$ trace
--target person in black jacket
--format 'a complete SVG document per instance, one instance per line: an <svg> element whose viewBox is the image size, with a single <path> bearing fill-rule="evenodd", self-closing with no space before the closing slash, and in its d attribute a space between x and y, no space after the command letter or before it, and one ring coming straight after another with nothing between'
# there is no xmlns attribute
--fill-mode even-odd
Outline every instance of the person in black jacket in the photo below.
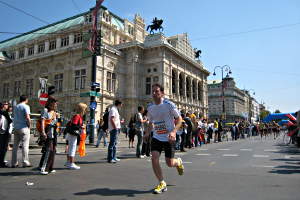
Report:
<svg viewBox="0 0 300 200"><path fill-rule="evenodd" d="M5 157L8 147L9 138L10 132L9 134L10 125L12 122L12 120L9 115L8 110L9 105L8 102L5 102L0 105L0 168L7 167L6 163L4 161Z"/></svg>

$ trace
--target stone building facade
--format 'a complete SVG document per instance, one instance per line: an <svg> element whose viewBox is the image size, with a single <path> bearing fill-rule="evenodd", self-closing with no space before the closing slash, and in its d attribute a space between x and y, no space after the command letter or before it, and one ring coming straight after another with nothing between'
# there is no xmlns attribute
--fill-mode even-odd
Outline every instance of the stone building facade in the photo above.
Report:
<svg viewBox="0 0 300 200"><path fill-rule="evenodd" d="M252 122L256 121L258 114L258 105L255 99L250 95L249 91L240 89L236 87L236 84L233 78L232 78L227 75L224 79L224 91L225 113L225 120L228 122L233 122L236 120L246 120ZM222 85L222 81L208 81L208 100L209 112L208 114L210 119L221 118L223 110Z"/></svg>
<svg viewBox="0 0 300 200"><path fill-rule="evenodd" d="M132 113L136 112L137 106L142 105L146 106L151 100L151 84L160 82L165 88L166 97L174 101L180 109L191 110L197 114L206 116L208 112L207 89L207 77L209 73L199 59L195 60L191 53L192 49L186 34L178 35L174 37L167 37L162 34L148 35L145 29L145 23L141 16L135 15L133 22L119 17L102 7L99 13L99 24L103 37L102 55L97 57L97 81L101 84L100 89L101 96L97 98L96 120L100 117L106 107L112 105L115 99L119 99L125 104L121 111L122 118L128 119ZM79 102L89 103L89 97L80 97L80 93L89 92L91 80L91 57L85 56L86 48L85 38L91 26L92 18L90 12L81 14L38 29L4 41L0 42L0 64L1 78L0 87L0 100L16 101L21 94L27 94L30 98L30 105L33 112L38 113L41 109L38 100L38 92L40 88L39 77L47 78L49 83L56 87L55 97L59 99L59 108L65 118L69 118L72 114L75 104ZM4 50L10 55L11 59L4 59L3 54ZM181 46L185 41L185 49ZM181 48L177 48L180 43Z"/></svg>

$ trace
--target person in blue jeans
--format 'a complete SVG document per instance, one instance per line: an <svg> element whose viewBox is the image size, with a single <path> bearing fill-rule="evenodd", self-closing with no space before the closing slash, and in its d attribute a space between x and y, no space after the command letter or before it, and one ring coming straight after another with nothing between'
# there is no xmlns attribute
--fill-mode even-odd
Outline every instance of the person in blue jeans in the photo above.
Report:
<svg viewBox="0 0 300 200"><path fill-rule="evenodd" d="M109 163L115 163L121 160L116 157L116 153L118 136L120 132L121 125L119 112L118 109L120 109L122 106L122 102L118 100L116 100L113 107L110 109L109 114L109 118L108 128L110 135L110 140L108 148L107 161Z"/></svg>
<svg viewBox="0 0 300 200"><path fill-rule="evenodd" d="M96 147L99 147L99 145L101 141L102 137L103 138L103 142L105 148L107 145L106 136L107 138L106 134L106 130L105 132L103 128L104 121L103 123L103 119L100 119L100 122L98 119L97 127L97 131L98 137L96 145Z"/></svg>

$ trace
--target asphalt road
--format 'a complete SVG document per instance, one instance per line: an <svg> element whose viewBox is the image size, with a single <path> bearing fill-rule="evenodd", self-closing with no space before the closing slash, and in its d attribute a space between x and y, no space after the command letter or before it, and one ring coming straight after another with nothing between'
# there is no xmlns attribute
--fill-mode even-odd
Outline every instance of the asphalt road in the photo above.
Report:
<svg viewBox="0 0 300 200"><path fill-rule="evenodd" d="M185 172L184 176L178 176L176 169L168 168L164 162L164 155L161 159L163 171L168 187L168 191L158 195L152 194L153 187L157 182L152 171L150 158L136 159L134 149L128 149L124 137L121 142L118 154L121 161L116 164L110 164L105 161L106 149L102 148L87 147L88 156L81 158L77 158L77 163L81 166L81 170L68 170L63 166L66 156L62 154L57 154L55 165L57 172L46 176L39 175L38 171L33 168L0 168L0 200L14 199L33 200L43 199L47 200L80 199L151 199L194 200L198 199L221 200L278 200L300 200L300 149L292 146L281 146L281 139L275 140L269 138L265 140L257 137L249 139L204 145L200 148L192 149L185 153L176 153L184 160ZM40 149L31 149L30 158L33 165L37 166L40 156ZM63 146L59 145L59 151L63 151ZM27 181L34 185L26 185Z"/></svg>

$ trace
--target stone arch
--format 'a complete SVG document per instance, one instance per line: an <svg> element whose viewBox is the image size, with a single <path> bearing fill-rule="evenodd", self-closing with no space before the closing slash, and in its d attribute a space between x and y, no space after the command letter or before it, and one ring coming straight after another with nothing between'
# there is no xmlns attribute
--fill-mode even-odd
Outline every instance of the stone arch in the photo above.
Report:
<svg viewBox="0 0 300 200"><path fill-rule="evenodd" d="M197 93L196 89L197 85L195 78L192 82L192 95L193 95L192 97L195 101L197 98Z"/></svg>
<svg viewBox="0 0 300 200"><path fill-rule="evenodd" d="M180 96L183 96L184 94L184 77L183 73L180 73L179 76L179 92Z"/></svg>
<svg viewBox="0 0 300 200"><path fill-rule="evenodd" d="M199 81L198 84L198 97L197 97L200 102L202 102L203 98L202 93L202 82Z"/></svg>
<svg viewBox="0 0 300 200"><path fill-rule="evenodd" d="M177 74L176 70L172 69L172 79L171 77L172 83L172 94L176 94L177 88L177 83L176 85L177 81Z"/></svg>
<svg viewBox="0 0 300 200"><path fill-rule="evenodd" d="M186 94L187 98L190 98L191 96L191 79L188 77L186 77Z"/></svg>

